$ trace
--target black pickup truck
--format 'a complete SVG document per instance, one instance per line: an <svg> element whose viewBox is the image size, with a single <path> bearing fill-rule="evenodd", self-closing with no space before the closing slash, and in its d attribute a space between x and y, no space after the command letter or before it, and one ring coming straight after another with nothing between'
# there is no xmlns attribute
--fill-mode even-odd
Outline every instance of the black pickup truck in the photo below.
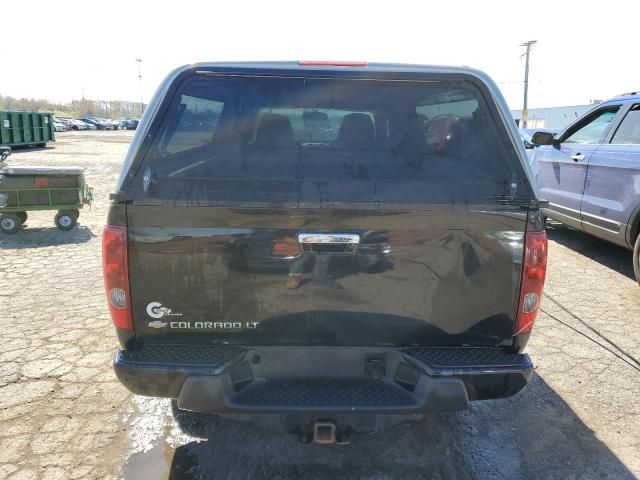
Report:
<svg viewBox="0 0 640 480"><path fill-rule="evenodd" d="M547 241L538 200L523 146L498 87L484 74L473 69L355 62L259 62L251 63L205 63L180 67L167 77L148 106L126 157L103 235L104 276L110 310L121 346L113 362L119 380L133 393L176 399L175 410L257 419L281 417L285 431L306 433L318 442L331 442L344 431L374 430L383 416L457 411L467 408L470 401L506 397L523 389L532 372L532 361L523 351L532 329L541 298L546 269Z"/></svg>

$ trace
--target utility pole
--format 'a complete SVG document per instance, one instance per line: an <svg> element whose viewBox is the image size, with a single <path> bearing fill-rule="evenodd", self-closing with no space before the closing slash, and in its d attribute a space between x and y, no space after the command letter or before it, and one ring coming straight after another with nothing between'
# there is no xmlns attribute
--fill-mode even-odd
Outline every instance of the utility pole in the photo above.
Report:
<svg viewBox="0 0 640 480"><path fill-rule="evenodd" d="M140 115L142 116L144 109L143 97L142 88L142 80L141 67L142 59L140 58L136 58L135 61L137 63L138 73L138 78L140 81L140 109L141 107Z"/></svg>
<svg viewBox="0 0 640 480"><path fill-rule="evenodd" d="M534 40L524 42L519 45L526 48L526 52L522 55L526 57L525 67L524 88L524 100L522 114L522 128L527 128L528 106L528 86L529 66L529 62L531 47L538 41Z"/></svg>

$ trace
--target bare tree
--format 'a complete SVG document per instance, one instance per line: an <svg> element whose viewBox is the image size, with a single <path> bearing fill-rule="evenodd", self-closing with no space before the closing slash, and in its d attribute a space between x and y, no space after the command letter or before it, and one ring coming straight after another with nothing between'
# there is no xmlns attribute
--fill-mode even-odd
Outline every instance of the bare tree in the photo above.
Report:
<svg viewBox="0 0 640 480"><path fill-rule="evenodd" d="M73 100L68 103L57 103L42 99L17 98L9 96L0 95L0 110L23 111L41 111L52 112L60 116L65 116L78 117L88 115L104 118L130 118L136 116L140 110L140 103L119 100L105 101L101 101L85 99Z"/></svg>

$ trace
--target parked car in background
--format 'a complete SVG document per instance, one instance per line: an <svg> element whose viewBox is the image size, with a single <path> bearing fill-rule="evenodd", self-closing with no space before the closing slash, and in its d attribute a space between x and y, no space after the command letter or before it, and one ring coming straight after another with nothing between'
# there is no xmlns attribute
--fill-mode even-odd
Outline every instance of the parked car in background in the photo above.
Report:
<svg viewBox="0 0 640 480"><path fill-rule="evenodd" d="M633 250L633 266L636 279L640 281L640 91L616 97L599 105L574 122L556 137L546 132L534 133L532 143L539 145L533 160L533 168L537 181L540 197L550 202L544 212L548 217L569 225L603 239Z"/></svg>
<svg viewBox="0 0 640 480"><path fill-rule="evenodd" d="M381 414L407 415L465 410L471 401L509 397L524 388L534 365L523 351L533 328L545 279L547 242L538 196L516 127L498 88L484 73L465 68L326 62L191 64L168 76L149 107L152 114L134 137L122 169L102 239L105 286L111 314L121 346L113 363L118 379L135 394L173 398L177 421L195 411L248 418L282 420L281 429L327 444L345 439L351 430L373 432Z"/></svg>
<svg viewBox="0 0 640 480"><path fill-rule="evenodd" d="M136 129L139 121L139 120L134 118L132 119L126 119L120 120L120 127L121 129L134 130Z"/></svg>
<svg viewBox="0 0 640 480"><path fill-rule="evenodd" d="M55 132L66 132L67 130L67 128L65 124L54 120L53 123L54 128Z"/></svg>
<svg viewBox="0 0 640 480"><path fill-rule="evenodd" d="M79 131L89 130L90 129L89 124L86 123L80 120L74 119L69 119L69 123L71 127L70 129L72 130ZM95 126L92 127L95 129Z"/></svg>
<svg viewBox="0 0 640 480"><path fill-rule="evenodd" d="M68 117L56 117L58 116L54 117L54 121L63 124L66 128L67 131L73 130L72 125L72 119Z"/></svg>
<svg viewBox="0 0 640 480"><path fill-rule="evenodd" d="M109 126L103 121L94 117L82 117L80 120L86 124L95 126L97 130L105 130L109 129Z"/></svg>
<svg viewBox="0 0 640 480"><path fill-rule="evenodd" d="M110 119L102 118L96 118L96 120L103 124L105 128L103 129L108 130L114 130L115 128L111 120Z"/></svg>
<svg viewBox="0 0 640 480"><path fill-rule="evenodd" d="M105 119L105 122L109 125L111 130L118 130L120 127L119 121L111 119Z"/></svg>
<svg viewBox="0 0 640 480"><path fill-rule="evenodd" d="M137 119L130 119L128 122L127 130L136 130L138 126L139 122L139 120Z"/></svg>

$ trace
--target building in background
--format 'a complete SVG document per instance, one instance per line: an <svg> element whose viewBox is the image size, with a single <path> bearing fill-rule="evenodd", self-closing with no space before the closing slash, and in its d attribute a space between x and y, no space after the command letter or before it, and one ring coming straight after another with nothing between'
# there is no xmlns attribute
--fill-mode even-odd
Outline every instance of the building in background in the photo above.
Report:
<svg viewBox="0 0 640 480"><path fill-rule="evenodd" d="M527 128L545 128L557 130L559 131L563 129L569 124L601 102L601 100L592 100L590 104L582 105L555 107L529 109L527 119ZM512 115L515 120L518 127L522 127L522 110L511 110Z"/></svg>

